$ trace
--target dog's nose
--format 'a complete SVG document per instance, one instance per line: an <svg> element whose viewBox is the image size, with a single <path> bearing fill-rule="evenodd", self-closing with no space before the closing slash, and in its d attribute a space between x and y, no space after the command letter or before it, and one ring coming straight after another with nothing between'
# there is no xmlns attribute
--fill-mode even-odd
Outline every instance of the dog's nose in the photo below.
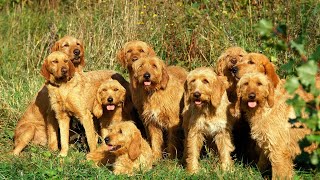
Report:
<svg viewBox="0 0 320 180"><path fill-rule="evenodd" d="M146 79L150 79L150 75L151 77L150 73L146 72L148 73L146 73L142 76Z"/></svg>
<svg viewBox="0 0 320 180"><path fill-rule="evenodd" d="M234 74L236 74L238 72L238 68L239 67L235 66L231 68L231 72Z"/></svg>
<svg viewBox="0 0 320 180"><path fill-rule="evenodd" d="M107 136L104 140L106 144L108 144L110 140L109 136L108 138Z"/></svg>
<svg viewBox="0 0 320 180"><path fill-rule="evenodd" d="M193 96L196 98L200 98L201 94L201 93L197 91L195 92L194 92Z"/></svg>
<svg viewBox="0 0 320 180"><path fill-rule="evenodd" d="M248 96L248 98L253 100L254 98L255 100L256 94L254 93L250 93Z"/></svg>
<svg viewBox="0 0 320 180"><path fill-rule="evenodd" d="M237 63L237 59L235 58L233 58L230 60L232 64L236 64Z"/></svg>
<svg viewBox="0 0 320 180"><path fill-rule="evenodd" d="M61 70L62 74L67 74L68 70L66 67L62 67Z"/></svg>
<svg viewBox="0 0 320 180"><path fill-rule="evenodd" d="M74 55L79 56L80 54L80 50L78 49L76 49L73 51Z"/></svg>
<svg viewBox="0 0 320 180"><path fill-rule="evenodd" d="M133 62L139 59L137 58L139 57L134 56L132 59Z"/></svg>
<svg viewBox="0 0 320 180"><path fill-rule="evenodd" d="M113 102L113 98L112 97L108 97L107 101L108 99L108 102L112 103L110 102Z"/></svg>

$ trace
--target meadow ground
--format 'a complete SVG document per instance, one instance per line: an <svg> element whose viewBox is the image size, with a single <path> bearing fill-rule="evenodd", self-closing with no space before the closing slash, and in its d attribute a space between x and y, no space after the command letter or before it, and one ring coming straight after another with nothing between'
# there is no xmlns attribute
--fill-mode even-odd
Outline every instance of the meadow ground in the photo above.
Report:
<svg viewBox="0 0 320 180"><path fill-rule="evenodd" d="M78 1L65 0L37 1L23 1L5 0L0 2L0 155L0 179L72 179L81 178L100 179L105 178L116 179L126 179L126 176L115 176L105 167L99 168L95 167L89 162L85 161L85 153L83 147L77 144L72 147L68 157L59 159L56 152L51 152L45 147L29 145L18 158L5 154L13 149L13 134L15 126L28 104L45 81L40 75L40 69L42 62L47 55L52 44L58 39L68 34L83 39L85 45L86 71L102 69L113 69L118 71L127 78L127 73L116 61L116 53L125 42L134 39L140 39L151 44L159 56L169 64L180 65L190 70L202 66L213 66L222 51L228 47L236 45L244 48L249 52L262 52L270 58L276 65L280 66L288 62L292 54L279 51L269 46L269 42L262 39L256 29L256 25L260 20L265 19L277 24L286 24L288 37L303 41L307 53L313 52L319 43L320 37L320 6L317 0L297 1L276 0L278 1L243 0L234 2L201 0L197 1L161 0L157 1L147 0L108 0L96 1L92 0ZM222 173L219 169L217 158L210 155L201 159L202 170L198 175L188 176L180 163L172 160L163 160L149 172L139 173L134 177L139 179L264 179L254 166L245 166L239 162L235 161L235 171L228 173ZM296 179L320 179L320 174L314 170L300 170L296 167ZM282 76L287 75L285 70L278 70ZM47 2L61 2L54 6Z"/></svg>

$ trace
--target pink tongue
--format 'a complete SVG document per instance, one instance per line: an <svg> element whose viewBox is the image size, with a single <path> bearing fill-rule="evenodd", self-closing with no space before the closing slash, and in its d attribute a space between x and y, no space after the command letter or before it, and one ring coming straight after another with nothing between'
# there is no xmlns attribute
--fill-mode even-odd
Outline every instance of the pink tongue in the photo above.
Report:
<svg viewBox="0 0 320 180"><path fill-rule="evenodd" d="M109 110L110 111L115 109L115 105L107 105L107 110Z"/></svg>
<svg viewBox="0 0 320 180"><path fill-rule="evenodd" d="M145 80L144 85L147 86L151 85L151 82L150 81L146 81Z"/></svg>
<svg viewBox="0 0 320 180"><path fill-rule="evenodd" d="M107 145L107 151L114 149L113 148L113 146L109 145Z"/></svg>
<svg viewBox="0 0 320 180"><path fill-rule="evenodd" d="M258 102L248 102L248 106L251 108L252 108L256 107L257 103Z"/></svg>
<svg viewBox="0 0 320 180"><path fill-rule="evenodd" d="M195 103L196 105L200 105L201 103L201 101L196 100Z"/></svg>

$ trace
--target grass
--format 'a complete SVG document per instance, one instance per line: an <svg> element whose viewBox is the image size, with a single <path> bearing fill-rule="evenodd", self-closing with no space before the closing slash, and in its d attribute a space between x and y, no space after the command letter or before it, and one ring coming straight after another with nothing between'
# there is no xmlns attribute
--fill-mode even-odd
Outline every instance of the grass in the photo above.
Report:
<svg viewBox="0 0 320 180"><path fill-rule="evenodd" d="M316 0L298 1L261 1L243 0L235 2L202 0L198 1L187 0L183 1L171 0L148 1L128 0L103 0L98 2L91 0L73 2L69 0L64 0L54 9L45 3L39 6L38 1L28 1L30 5L13 3L8 0L0 2L0 155L0 179L65 179L88 178L92 179L115 178L126 179L126 176L115 176L106 168L96 168L89 162L85 161L85 153L74 146L67 158L58 158L56 153L50 152L45 147L29 146L24 151L20 157L13 157L5 154L13 148L13 134L15 126L28 104L44 82L39 72L41 64L48 54L51 45L58 39L67 34L83 39L85 44L87 64L85 70L114 69L127 77L125 70L120 67L115 58L117 50L127 41L133 39L139 39L152 44L158 55L168 63L183 66L189 70L202 66L213 66L220 54L225 48L235 45L243 47L250 52L262 52L272 59L278 65L285 64L292 55L277 51L269 47L267 42L261 39L255 28L260 19L268 19L274 23L287 25L287 32L291 38L299 40L303 39L307 53L313 52L319 43L320 25L319 11L320 7ZM203 169L197 176L188 176L185 171L177 161L163 160L149 172L136 174L135 179L205 179L209 178L220 179L263 179L255 167L247 167L236 161L235 171L230 173L223 173L219 170L216 158L209 156L201 161ZM312 171L300 171L296 170L298 179L315 179L320 177L319 173ZM287 72L279 72L285 75Z"/></svg>

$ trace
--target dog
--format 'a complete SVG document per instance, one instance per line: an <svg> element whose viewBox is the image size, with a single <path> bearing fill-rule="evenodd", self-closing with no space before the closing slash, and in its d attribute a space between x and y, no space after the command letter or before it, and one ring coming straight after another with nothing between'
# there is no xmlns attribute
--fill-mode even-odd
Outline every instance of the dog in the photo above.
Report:
<svg viewBox="0 0 320 180"><path fill-rule="evenodd" d="M194 70L189 73L185 84L183 119L183 126L185 133L185 149L184 156L186 159L186 168L189 173L196 173L199 169L199 164L198 160L203 143L207 137L212 137L216 144L220 158L222 170L226 170L231 167L233 163L230 155L234 148L231 137L231 134L233 119L228 110L230 103L227 96L226 87L228 83L226 77L222 76L217 76L213 69L204 67L202 67Z"/></svg>
<svg viewBox="0 0 320 180"><path fill-rule="evenodd" d="M132 40L134 41L129 41L125 43L123 47L119 50L117 54L117 58L119 62L122 66L128 70L130 77L132 76L132 63L142 57L152 56L156 56L156 54L152 47L147 43L142 41L136 40Z"/></svg>
<svg viewBox="0 0 320 180"><path fill-rule="evenodd" d="M139 130L132 121L119 121L121 122L114 123L107 127L106 133L104 139L106 145L102 145L96 150L87 154L86 158L89 160L93 160L97 165L102 165L111 164L113 167L113 172L116 174L122 174L133 175L135 171L140 170L144 171L152 169L153 159L153 155L150 146L147 141L143 139L141 134Z"/></svg>
<svg viewBox="0 0 320 180"><path fill-rule="evenodd" d="M97 91L96 99L93 106L93 114L99 119L100 125L101 136L106 138L106 130L111 124L127 120L132 120L131 113L133 106L127 106L128 102L126 95L126 90L117 80L111 79L101 84Z"/></svg>
<svg viewBox="0 0 320 180"><path fill-rule="evenodd" d="M68 151L69 145L68 138L69 140L69 128L70 116L74 116L81 122L84 127L90 151L95 150L97 142L93 122L93 116L92 116L94 100L98 89L102 82L109 79L114 75L114 71L109 71L110 76L103 77L99 80L93 80L86 77L84 73L80 73L76 72L72 62L64 52L55 51L46 58L41 69L41 74L46 80L50 102L51 109L55 112L55 118L58 123L60 134L61 150L59 156L66 156ZM57 131L48 132L49 135L57 137ZM47 123L52 123L49 119Z"/></svg>
<svg viewBox="0 0 320 180"><path fill-rule="evenodd" d="M50 139L52 138L48 137L46 129L51 127L47 127L47 122L49 103L48 90L46 86L42 86L40 90L35 97L33 101L29 104L21 118L19 120L16 126L14 136L14 148L11 153L14 155L19 155L22 150L26 147L29 142L32 142L33 144L46 145L48 142L50 150L57 150L58 146L56 138ZM82 41L74 37L70 36L65 36L56 42L51 49L51 52L57 51L61 51L65 52L74 63L75 71L81 72L85 64L84 55L84 46Z"/></svg>
<svg viewBox="0 0 320 180"><path fill-rule="evenodd" d="M163 130L167 131L168 135L167 141L168 151L171 158L176 157L178 145L177 133L181 126L181 119L180 115L183 108L183 94L184 90L183 85L187 75L187 71L180 67L175 66L167 67L163 61L157 57L149 57L151 56L137 59L132 65L133 76L131 80L132 100L139 113L147 132L147 135L151 145L155 160L162 158L162 147L164 143Z"/></svg>
<svg viewBox="0 0 320 180"><path fill-rule="evenodd" d="M247 53L243 48L239 47L230 47L224 51L219 57L216 64L215 70L218 76L226 76L228 80L229 86L227 90L228 97L230 102L234 103L236 100L236 93L235 93L237 81L235 77L233 76L232 71L233 67L238 63L242 61L242 59Z"/></svg>
<svg viewBox="0 0 320 180"><path fill-rule="evenodd" d="M293 160L295 156L301 153L297 140L301 138L291 130L291 126L288 121L288 117L290 112L290 107L283 100L275 98L275 91L274 82L266 74L258 73L247 73L242 76L237 85L237 95L238 99L235 106L235 113L238 117L242 112L248 121L250 126L250 132L252 139L254 139L261 150L259 157L258 166L261 171L264 171L271 162L272 170L272 179L278 179L276 178L284 179L293 177Z"/></svg>

